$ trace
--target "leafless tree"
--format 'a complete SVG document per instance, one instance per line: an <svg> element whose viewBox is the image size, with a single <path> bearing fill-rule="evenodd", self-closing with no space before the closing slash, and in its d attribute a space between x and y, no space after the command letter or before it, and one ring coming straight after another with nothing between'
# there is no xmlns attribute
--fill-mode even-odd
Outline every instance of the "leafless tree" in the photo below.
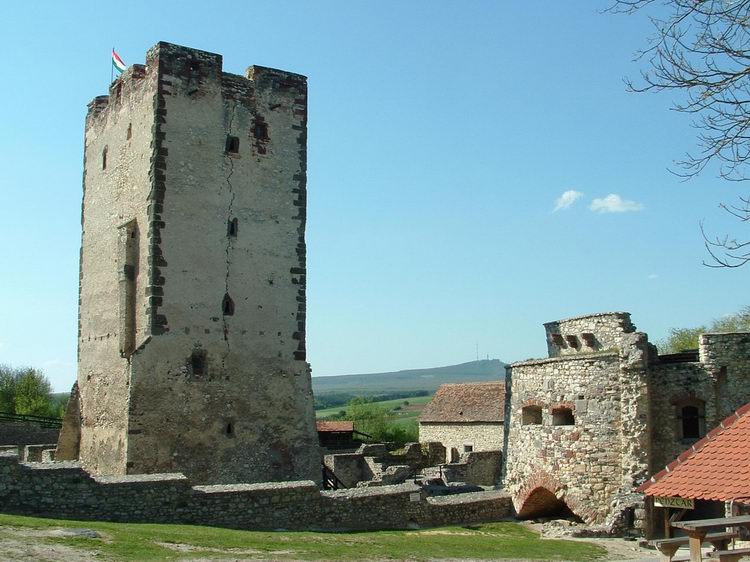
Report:
<svg viewBox="0 0 750 562"><path fill-rule="evenodd" d="M609 11L625 13L648 10L655 32L649 39L647 48L638 53L638 59L647 61L648 69L642 71L639 81L626 80L629 89L636 92L675 90L674 110L694 115L700 152L688 155L677 163L679 170L672 172L687 179L698 174L711 162L718 162L720 177L732 181L744 181L750 179L747 172L750 161L750 0L615 0ZM713 261L705 265L716 267L740 267L750 261L750 241L741 242L729 237L708 237L701 226L707 249ZM742 222L750 222L750 197L740 197L740 203L733 205L721 204L722 208Z"/></svg>

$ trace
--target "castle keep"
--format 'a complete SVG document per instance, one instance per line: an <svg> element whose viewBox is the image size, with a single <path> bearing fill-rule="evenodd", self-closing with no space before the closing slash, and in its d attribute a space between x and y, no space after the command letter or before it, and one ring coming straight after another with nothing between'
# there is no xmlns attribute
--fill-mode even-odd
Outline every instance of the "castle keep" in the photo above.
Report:
<svg viewBox="0 0 750 562"><path fill-rule="evenodd" d="M135 64L111 85L110 94L91 101L86 121L79 306L78 377L58 446L58 459L79 458L84 468L103 476L180 471L197 483L251 482L319 479L319 461L309 369L305 355L306 269L305 265L307 89L305 76L253 65L243 76L222 72L222 56L161 42L148 52L145 66Z"/></svg>

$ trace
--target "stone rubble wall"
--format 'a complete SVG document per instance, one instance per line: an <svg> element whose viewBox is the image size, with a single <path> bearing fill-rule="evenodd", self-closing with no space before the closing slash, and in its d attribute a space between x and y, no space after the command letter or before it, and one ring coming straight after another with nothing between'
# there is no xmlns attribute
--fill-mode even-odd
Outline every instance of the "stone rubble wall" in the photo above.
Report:
<svg viewBox="0 0 750 562"><path fill-rule="evenodd" d="M506 401L507 446L505 450L504 487L513 497L516 511L521 512L524 504L540 487L547 490L566 503L571 510L590 524L603 523L608 513L611 502L620 487L622 468L621 420L619 375L620 365L618 353L597 353L513 364L506 377L507 395L512 399ZM542 410L542 423L538 425L522 425L522 408L528 405L540 406ZM552 409L562 405L572 409L575 423L571 425L553 425Z"/></svg>
<svg viewBox="0 0 750 562"><path fill-rule="evenodd" d="M462 454L459 462L446 464L442 466L442 471L443 477L446 482L463 482L483 486L493 486L499 483L502 461L502 451L475 451Z"/></svg>
<svg viewBox="0 0 750 562"><path fill-rule="evenodd" d="M549 357L555 357L567 355L612 350L619 348L624 336L635 331L635 327L631 321L629 313L621 312L589 315L551 322L544 324L547 338L548 352ZM554 333L563 336L563 341L556 343L552 337ZM594 339L586 340L582 334L592 334ZM574 345L565 338L570 335L575 338Z"/></svg>
<svg viewBox="0 0 750 562"><path fill-rule="evenodd" d="M312 481L283 482L250 484L194 486L181 474L165 474L93 477L74 462L40 463L19 463L17 453L0 451L0 505L3 512L59 518L129 522L196 524L243 529L352 530L399 529L455 524L474 524L512 517L512 504L507 494L496 491L465 494L435 498L426 496L413 484L321 492Z"/></svg>

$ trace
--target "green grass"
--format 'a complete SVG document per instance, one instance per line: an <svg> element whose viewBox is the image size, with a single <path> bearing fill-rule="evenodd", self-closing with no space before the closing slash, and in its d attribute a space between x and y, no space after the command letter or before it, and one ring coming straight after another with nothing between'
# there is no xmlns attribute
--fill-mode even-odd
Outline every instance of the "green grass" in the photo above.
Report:
<svg viewBox="0 0 750 562"><path fill-rule="evenodd" d="M451 558L493 559L514 558L583 561L604 559L606 552L602 547L586 543L561 540L541 540L538 535L517 523L503 522L467 527L447 527L414 531L390 531L343 533L238 531L218 528L182 525L128 524L55 520L8 515L0 515L0 558L3 558L2 539L8 532L3 526L38 529L75 528L93 529L101 534L101 538L83 538L35 537L26 539L35 543L62 544L90 553L97 552L96 560L126 560L151 561L192 559L233 560L271 559L276 560L404 560L417 561ZM183 553L163 545L182 545Z"/></svg>
<svg viewBox="0 0 750 562"><path fill-rule="evenodd" d="M424 405L428 403L432 400L432 396L420 396L414 397L396 399L376 402L371 403L392 411L394 407L403 406L404 401L408 401L410 404L417 405ZM337 414L340 410L348 411L347 406L345 405L318 410L316 410L316 416L318 419ZM417 417L420 412L404 412L412 417ZM398 411L393 413L398 415Z"/></svg>

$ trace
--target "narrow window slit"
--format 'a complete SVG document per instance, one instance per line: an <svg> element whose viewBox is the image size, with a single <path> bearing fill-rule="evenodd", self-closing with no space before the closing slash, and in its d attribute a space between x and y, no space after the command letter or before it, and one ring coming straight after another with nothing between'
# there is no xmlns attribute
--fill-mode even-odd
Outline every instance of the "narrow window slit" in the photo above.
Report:
<svg viewBox="0 0 750 562"><path fill-rule="evenodd" d="M228 436L233 436L234 434L234 428L232 423L230 422L231 423L227 423L225 429L225 434Z"/></svg>
<svg viewBox="0 0 750 562"><path fill-rule="evenodd" d="M194 375L204 375L206 368L206 351L198 349L193 351L191 355L191 365L192 371Z"/></svg>
<svg viewBox="0 0 750 562"><path fill-rule="evenodd" d="M102 170L106 170L107 166L107 158L108 148L109 147L105 146L102 152Z"/></svg>
<svg viewBox="0 0 750 562"><path fill-rule="evenodd" d="M128 125L128 127L126 137L127 140L130 140L132 136L132 123Z"/></svg>
<svg viewBox="0 0 750 562"><path fill-rule="evenodd" d="M237 237L238 233L238 220L239 219L235 218L228 221L228 236L231 237Z"/></svg>
<svg viewBox="0 0 750 562"><path fill-rule="evenodd" d="M234 302L228 294L225 294L223 299L222 306L223 315L230 316L234 314Z"/></svg>

